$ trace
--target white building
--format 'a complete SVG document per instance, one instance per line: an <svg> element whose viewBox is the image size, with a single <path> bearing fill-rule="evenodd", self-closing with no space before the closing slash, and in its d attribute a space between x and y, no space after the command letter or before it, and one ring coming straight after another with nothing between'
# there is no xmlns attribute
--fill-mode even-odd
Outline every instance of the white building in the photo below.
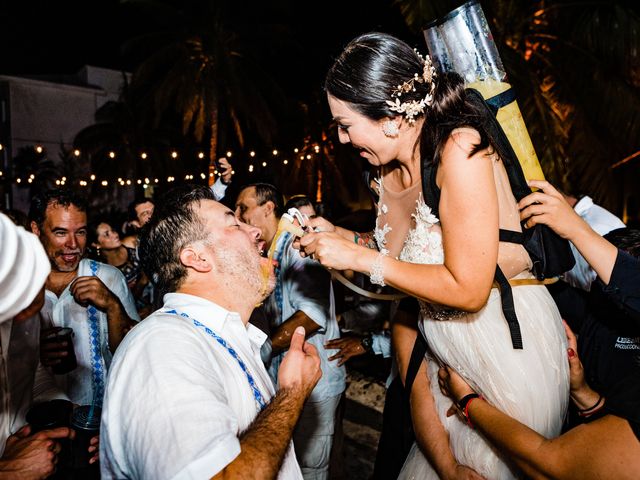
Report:
<svg viewBox="0 0 640 480"><path fill-rule="evenodd" d="M92 66L84 66L77 74L62 76L8 76L0 75L0 137L2 160L0 168L6 178L11 161L22 147L42 147L47 153L49 159L55 162L59 160L61 145L70 150L74 138L79 131L95 123L95 112L107 102L118 100L125 76L129 81L130 74ZM11 190L14 208L26 211L30 200L27 188L20 188L14 181ZM1 207L9 208L9 191L5 187ZM130 199L118 199L126 206Z"/></svg>

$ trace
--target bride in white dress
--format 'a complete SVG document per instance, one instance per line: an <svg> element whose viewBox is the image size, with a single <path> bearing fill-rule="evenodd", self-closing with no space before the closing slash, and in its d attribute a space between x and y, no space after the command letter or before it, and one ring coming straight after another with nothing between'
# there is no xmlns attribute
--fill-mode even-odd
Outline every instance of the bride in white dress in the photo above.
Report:
<svg viewBox="0 0 640 480"><path fill-rule="evenodd" d="M415 380L411 395L411 412L417 441L404 465L400 478L478 478L499 479L518 478L520 474L509 466L509 459L501 458L477 432L454 416L445 416L452 402L439 392L436 373L441 363L452 367L493 405L547 437L559 435L568 400L568 373L565 335L558 311L544 285L513 286L512 293L524 345L522 349L513 348L498 289L492 285L497 263L508 279L532 279L530 259L522 246L498 242L498 229L520 230L518 211L501 158L492 145L472 105L466 99L461 79L453 74L436 77L430 62L399 40L386 34L372 33L359 36L348 45L330 69L325 85L329 104L342 143L351 143L369 163L380 168L380 198L374 236L357 234L317 218L310 223L320 231L300 238L300 250L328 267L339 270L350 269L369 274L373 283L390 285L418 298L421 308L419 330L426 339L430 350ZM400 372L404 376L416 333L399 327L392 332ZM424 188L440 189L437 217L422 198L421 161L434 161L438 167L436 177L425 182Z"/></svg>

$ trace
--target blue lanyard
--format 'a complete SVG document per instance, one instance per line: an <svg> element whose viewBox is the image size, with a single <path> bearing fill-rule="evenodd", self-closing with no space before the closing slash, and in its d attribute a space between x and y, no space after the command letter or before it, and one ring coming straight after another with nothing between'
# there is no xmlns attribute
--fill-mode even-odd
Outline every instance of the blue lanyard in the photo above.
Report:
<svg viewBox="0 0 640 480"><path fill-rule="evenodd" d="M89 336L91 357L90 359L92 371L92 378L93 399L92 404L98 407L102 407L105 386L104 381L105 372L103 366L101 328L99 316L96 307L90 304L87 308L89 331ZM96 261L90 259L90 268L92 276L97 276L99 265Z"/></svg>
<svg viewBox="0 0 640 480"><path fill-rule="evenodd" d="M265 408L266 403L262 394L258 388L256 383L245 364L234 349L222 338L205 325L195 319L191 318L188 314L172 309L170 310L165 308L160 311L165 313L178 315L182 317L190 319L196 327L202 328L205 332L216 340L219 344L225 348L228 352L237 362L245 374L249 384L253 392L254 398L261 410Z"/></svg>

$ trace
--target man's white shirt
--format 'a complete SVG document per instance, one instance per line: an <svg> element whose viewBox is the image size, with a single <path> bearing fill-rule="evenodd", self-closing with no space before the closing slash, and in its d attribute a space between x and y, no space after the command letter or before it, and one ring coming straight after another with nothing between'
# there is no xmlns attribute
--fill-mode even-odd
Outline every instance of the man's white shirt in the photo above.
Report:
<svg viewBox="0 0 640 480"><path fill-rule="evenodd" d="M575 211L594 231L603 236L615 229L622 228L626 226L619 218L607 210L595 204L590 196L584 196L574 206ZM591 284L597 276L595 272L573 244L569 243L576 262L573 268L562 276L571 286L587 291L590 291Z"/></svg>
<svg viewBox="0 0 640 480"><path fill-rule="evenodd" d="M0 403L1 407L0 418L0 454L3 452L6 440L12 434L26 424L26 413L33 403L55 399L63 399L68 400L67 396L57 387L51 373L40 364L40 315L35 315L27 319L17 322L13 320L6 321L0 325Z"/></svg>
<svg viewBox="0 0 640 480"><path fill-rule="evenodd" d="M102 419L100 446L102 478L202 479L213 477L240 454L240 434L250 426L260 409L246 375L235 358L203 328L193 324L195 320L222 337L243 361L267 404L276 392L260 357L260 348L267 336L251 324L245 326L238 314L230 312L203 298L185 294L171 293L164 297L164 309L155 312L130 331L117 349L109 374ZM279 474L280 479L300 479L301 475L291 443ZM187 314L189 318L165 312L172 309Z"/></svg>
<svg viewBox="0 0 640 480"><path fill-rule="evenodd" d="M92 382L92 371L94 367L101 369L102 378L105 379L112 357L108 342L108 320L105 312L95 309L98 327L96 332L92 332L88 316L88 309L76 302L70 291L70 283L59 297L49 290L45 290L45 304L41 312L43 328L58 327L71 327L74 331L74 347L78 366L68 374L56 376L57 383L67 394L72 402L82 405L91 404L94 400L94 386ZM119 298L126 312L132 320L139 322L140 318L136 309L135 302L123 274L116 267L92 260L84 259L79 262L77 277L96 275L115 296ZM91 346L95 336L99 344L100 358L95 360ZM93 272L91 266L92 262L95 266L97 271Z"/></svg>

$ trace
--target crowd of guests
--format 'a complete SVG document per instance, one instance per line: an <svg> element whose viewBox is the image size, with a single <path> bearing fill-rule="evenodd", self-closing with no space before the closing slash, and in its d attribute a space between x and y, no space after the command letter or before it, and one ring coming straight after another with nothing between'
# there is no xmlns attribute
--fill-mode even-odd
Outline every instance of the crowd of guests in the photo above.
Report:
<svg viewBox="0 0 640 480"><path fill-rule="evenodd" d="M339 477L340 436L346 384L345 366L354 356L369 362L374 354L392 359L374 478L640 478L639 417L640 234L586 198L571 198L544 181L530 181L535 192L516 202L506 172L508 155L494 142L459 76L436 74L430 62L395 37L372 32L352 40L328 73L325 88L341 142L353 144L377 172L367 179L377 214L373 232L357 232L318 216L305 194L286 198L272 184L233 185L237 192L229 203L232 170L227 160L220 163L221 176L212 187L181 184L157 199L134 201L125 227L91 210L86 199L70 188L42 192L33 197L27 217L0 215L0 347L1 441L0 477L35 479L64 474L69 467L67 450L80 436L76 425L47 425L38 430L29 417L32 407L61 400L77 410L86 404L99 419L99 431L83 446L89 459L84 478L242 478L325 479ZM498 230L522 231L543 223L572 244L578 267L550 286L533 277L531 259L521 244L502 242ZM393 302L361 301L344 308L332 271L371 291L400 293ZM503 290L493 283L498 271L503 275L517 320L521 346L507 324ZM303 234L278 228L291 207L301 212ZM423 167L431 161L438 169L423 183ZM436 193L436 203L426 204L425 187ZM69 327L73 336L55 337Z"/></svg>

